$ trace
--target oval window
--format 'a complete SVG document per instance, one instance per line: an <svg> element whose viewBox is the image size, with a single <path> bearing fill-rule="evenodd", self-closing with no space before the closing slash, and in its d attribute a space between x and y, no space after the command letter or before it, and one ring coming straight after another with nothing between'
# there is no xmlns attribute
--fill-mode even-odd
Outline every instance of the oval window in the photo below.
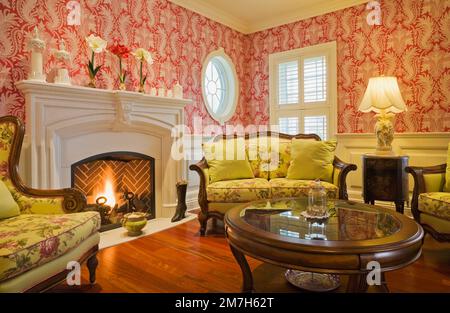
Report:
<svg viewBox="0 0 450 313"><path fill-rule="evenodd" d="M207 109L212 118L222 124L230 119L233 115L235 111L238 99L238 84L237 77L234 65L229 57L225 53L223 49L220 49L213 52L208 55L203 66L202 75L202 88L203 98Z"/></svg>

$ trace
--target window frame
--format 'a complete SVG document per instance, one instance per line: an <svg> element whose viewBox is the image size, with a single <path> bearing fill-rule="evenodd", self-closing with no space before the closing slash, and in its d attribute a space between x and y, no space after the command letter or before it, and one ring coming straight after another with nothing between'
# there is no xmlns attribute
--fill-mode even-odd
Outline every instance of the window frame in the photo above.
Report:
<svg viewBox="0 0 450 313"><path fill-rule="evenodd" d="M298 127L300 132L304 130L304 116L310 116L325 115L327 118L327 139L331 139L335 138L337 130L337 50L336 41L332 41L327 43L296 49L275 53L269 55L269 107L270 121L271 125L278 125L279 117L298 117L299 121ZM326 101L304 103L304 83L303 79L304 75L304 59L320 56L325 56L327 66ZM299 101L295 104L284 104L280 105L278 100L279 94L278 84L279 80L278 71L278 64L297 60L298 67L299 87Z"/></svg>
<svg viewBox="0 0 450 313"><path fill-rule="evenodd" d="M231 59L225 52L223 48L220 48L208 54L202 65L201 86L202 95L204 104L210 116L222 125L230 119L235 113L239 97L239 83L234 63ZM225 84L229 89L229 91L224 90L223 103L220 105L225 107L217 113L213 111L208 102L205 82L207 65L215 58L221 65L225 73Z"/></svg>

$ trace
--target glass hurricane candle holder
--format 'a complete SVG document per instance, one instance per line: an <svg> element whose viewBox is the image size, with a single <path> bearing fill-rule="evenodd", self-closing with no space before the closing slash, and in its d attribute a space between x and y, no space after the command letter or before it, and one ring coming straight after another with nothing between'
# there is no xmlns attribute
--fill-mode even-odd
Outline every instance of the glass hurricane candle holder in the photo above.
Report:
<svg viewBox="0 0 450 313"><path fill-rule="evenodd" d="M312 185L309 191L308 196L308 207L307 212L310 217L325 217L327 214L327 195L326 190L321 184L320 180L316 180Z"/></svg>

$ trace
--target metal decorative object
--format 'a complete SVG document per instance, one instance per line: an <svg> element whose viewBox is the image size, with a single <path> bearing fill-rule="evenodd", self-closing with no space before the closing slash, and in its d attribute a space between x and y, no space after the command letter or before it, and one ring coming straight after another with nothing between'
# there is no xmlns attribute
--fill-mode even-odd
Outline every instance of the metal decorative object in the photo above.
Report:
<svg viewBox="0 0 450 313"><path fill-rule="evenodd" d="M339 275L331 274L326 274L309 272L305 272L296 270L288 269L285 273L286 280L296 287L307 291L320 292L327 292L332 291L340 287L341 284Z"/></svg>
<svg viewBox="0 0 450 313"><path fill-rule="evenodd" d="M177 204L176 211L171 221L172 222L176 222L181 220L185 217L185 213L187 209L186 201L187 183L186 181L181 181L176 184L177 192L177 196L178 200Z"/></svg>

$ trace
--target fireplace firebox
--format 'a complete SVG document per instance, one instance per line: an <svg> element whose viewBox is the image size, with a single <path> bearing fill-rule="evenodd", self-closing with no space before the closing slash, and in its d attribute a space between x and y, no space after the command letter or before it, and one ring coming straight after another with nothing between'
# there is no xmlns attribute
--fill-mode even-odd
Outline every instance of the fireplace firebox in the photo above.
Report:
<svg viewBox="0 0 450 313"><path fill-rule="evenodd" d="M72 164L71 169L71 185L85 193L88 204L87 210L94 210L100 213L102 220L101 231L109 230L121 226L122 217L127 213L134 212L142 212L147 213L148 218L151 219L155 217L155 189L154 158L139 153L138 152L113 152L96 155Z"/></svg>

